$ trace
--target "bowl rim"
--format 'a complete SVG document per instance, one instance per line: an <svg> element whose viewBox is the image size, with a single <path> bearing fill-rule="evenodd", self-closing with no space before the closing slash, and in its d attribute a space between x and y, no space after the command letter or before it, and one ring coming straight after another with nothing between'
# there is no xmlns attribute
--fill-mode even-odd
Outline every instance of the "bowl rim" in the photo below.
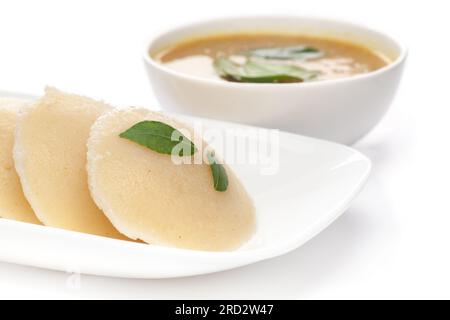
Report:
<svg viewBox="0 0 450 320"><path fill-rule="evenodd" d="M326 86L341 83L358 81L373 78L396 68L404 63L408 55L408 49L406 45L395 37L387 33L371 27L364 24L351 22L340 19L322 17L318 16L284 15L249 15L245 16L230 16L217 18L203 19L195 22L180 24L176 26L157 33L148 40L145 45L143 57L145 63L162 72L174 77L201 84L233 88L247 88L245 89L261 88L266 89L270 87L276 87L277 89L288 88L293 88L298 89L302 87L319 86ZM374 33L394 43L399 49L399 53L395 60L379 69L367 73L359 74L349 77L309 82L291 83L241 83L226 81L219 79L210 79L179 72L166 67L161 63L155 60L149 53L151 48L156 41L169 34L180 32L186 29L222 22L241 20L265 20L263 19L272 20L293 19L314 21L328 23L334 23Z"/></svg>

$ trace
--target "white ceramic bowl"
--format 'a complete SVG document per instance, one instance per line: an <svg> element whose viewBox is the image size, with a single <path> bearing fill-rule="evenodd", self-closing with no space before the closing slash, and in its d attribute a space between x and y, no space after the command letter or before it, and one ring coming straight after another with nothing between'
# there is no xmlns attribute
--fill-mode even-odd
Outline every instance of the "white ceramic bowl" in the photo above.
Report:
<svg viewBox="0 0 450 320"><path fill-rule="evenodd" d="M154 93L164 109L173 112L267 127L275 128L347 144L353 143L369 132L381 119L387 110L397 90L406 58L406 48L390 36L368 28L344 22L325 19L293 17L255 17L219 19L180 27L163 33L154 38L145 49L144 57ZM300 33L316 36L323 36L351 41L381 52L391 58L392 63L376 71L343 79L291 84L260 84L238 83L206 79L188 75L171 70L152 58L148 53L153 53L167 46L192 37L211 35L218 33L233 33L247 31L263 31Z"/></svg>

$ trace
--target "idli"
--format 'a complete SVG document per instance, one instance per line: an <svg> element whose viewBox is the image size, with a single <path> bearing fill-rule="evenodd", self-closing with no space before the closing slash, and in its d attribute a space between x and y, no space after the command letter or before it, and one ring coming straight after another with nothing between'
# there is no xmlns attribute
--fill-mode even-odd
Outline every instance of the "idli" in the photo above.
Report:
<svg viewBox="0 0 450 320"><path fill-rule="evenodd" d="M26 102L18 99L0 98L0 217L29 223L40 224L24 195L20 181L14 166L13 157L14 133L19 112Z"/></svg>
<svg viewBox="0 0 450 320"><path fill-rule="evenodd" d="M44 225L75 231L116 238L126 238L116 230L90 197L87 179L86 164L86 144L91 126L102 113L111 110L110 106L84 97L64 93L52 88L47 88L44 96L26 108L18 121L15 136L14 157L16 168L22 184L25 195L38 218Z"/></svg>
<svg viewBox="0 0 450 320"><path fill-rule="evenodd" d="M189 132L189 138L195 137L193 130L178 122L161 114L142 108L129 108L110 112L98 118L92 127L88 143L88 178L92 197L118 230L132 239L139 239L149 243L192 249L212 251L226 251L238 248L251 237L255 228L255 216L253 203L243 186L228 166L223 166L214 168L205 162L198 164L174 164L171 155L158 152L124 137L124 132L142 122L149 122L167 125L179 132ZM145 137L145 127L135 128L144 134L143 139L161 149L164 149L149 137ZM214 174L226 171L228 184L221 183ZM205 144L200 137L192 139L195 146L200 150ZM163 136L165 128L160 126L160 134Z"/></svg>

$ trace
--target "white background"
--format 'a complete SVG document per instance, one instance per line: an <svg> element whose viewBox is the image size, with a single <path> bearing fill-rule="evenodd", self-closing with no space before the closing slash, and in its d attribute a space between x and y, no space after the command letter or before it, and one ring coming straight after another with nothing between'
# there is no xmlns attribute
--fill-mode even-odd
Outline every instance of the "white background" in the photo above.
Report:
<svg viewBox="0 0 450 320"><path fill-rule="evenodd" d="M63 273L0 263L0 298L267 298L450 298L450 126L450 20L445 0L407 1L315 0L237 1L233 0L179 1L170 0L154 1L16 1L0 1L0 89L39 94L47 83L69 91L105 99L115 104L158 106L153 96L144 71L141 52L146 39L156 32L175 25L200 19L231 15L272 14L314 15L340 18L369 25L396 35L409 46L410 54L403 82L392 108L384 120L370 135L355 146L374 161L374 171L367 186L347 213L330 227L303 247L282 257L243 268L217 274L170 280L130 280L82 276L80 288L73 288L67 284L69 277Z"/></svg>

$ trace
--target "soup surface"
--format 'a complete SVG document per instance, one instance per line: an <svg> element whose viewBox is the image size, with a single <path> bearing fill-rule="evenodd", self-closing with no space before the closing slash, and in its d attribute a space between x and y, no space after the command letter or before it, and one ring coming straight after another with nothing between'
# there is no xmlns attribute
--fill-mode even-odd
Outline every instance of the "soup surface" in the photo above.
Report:
<svg viewBox="0 0 450 320"><path fill-rule="evenodd" d="M359 45L334 39L312 37L300 35L274 34L262 34L228 34L194 39L173 45L152 55L154 59L176 71L203 78L218 79L239 82L275 83L326 80L347 77L377 70L390 63L389 59L381 54Z"/></svg>

